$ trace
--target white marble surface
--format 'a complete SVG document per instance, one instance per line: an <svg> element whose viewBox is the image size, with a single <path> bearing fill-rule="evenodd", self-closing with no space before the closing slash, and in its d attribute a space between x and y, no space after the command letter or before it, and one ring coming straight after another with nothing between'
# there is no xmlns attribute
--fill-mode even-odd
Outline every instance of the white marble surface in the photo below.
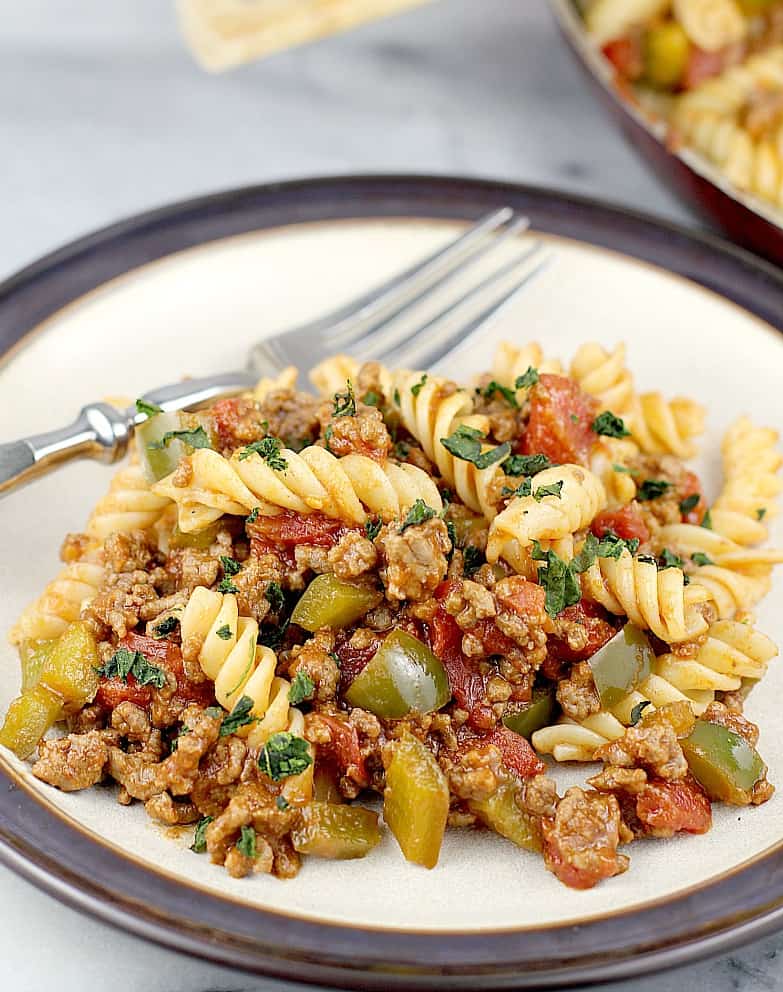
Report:
<svg viewBox="0 0 783 992"><path fill-rule="evenodd" d="M92 228L167 201L239 184L311 174L368 171L456 172L533 182L596 195L690 223L694 220L647 172L616 135L584 89L583 82L557 37L542 0L446 0L409 15L218 77L203 75L183 49L168 0L24 0L0 0L0 276ZM55 987L62 992L111 986L115 992L205 992L209 990L281 992L293 988L180 957L81 917L0 867L0 987L26 992ZM719 959L633 983L642 992L783 989L783 937L775 937Z"/></svg>

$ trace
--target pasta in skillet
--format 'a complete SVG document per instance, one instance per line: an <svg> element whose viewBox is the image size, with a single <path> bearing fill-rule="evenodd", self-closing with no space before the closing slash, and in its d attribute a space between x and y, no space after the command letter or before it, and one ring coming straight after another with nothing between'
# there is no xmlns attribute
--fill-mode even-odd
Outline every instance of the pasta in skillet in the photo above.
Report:
<svg viewBox="0 0 783 992"><path fill-rule="evenodd" d="M750 612L768 591L783 552L763 546L781 488L778 434L743 417L728 430L722 446L723 484L711 505L697 476L686 464L704 427L704 410L692 400L638 392L622 345L583 344L567 363L534 344L503 342L483 375L463 385L422 370L398 370L337 355L313 370L314 394L298 391L296 369L262 380L255 390L184 415L142 406L136 459L119 472L80 533L65 539L62 570L10 631L21 658L21 688L0 729L0 744L32 763L32 774L53 788L76 790L114 781L120 803L142 803L149 817L173 826L193 825L187 843L237 878L263 872L289 878L309 857L358 858L369 855L387 829L412 864L434 867L449 822L490 829L570 885L587 889L629 867L618 841L708 831L713 803L756 806L772 795L755 727L742 710L778 652ZM564 798L558 793L557 762L598 762ZM385 827L362 798L383 796Z"/></svg>

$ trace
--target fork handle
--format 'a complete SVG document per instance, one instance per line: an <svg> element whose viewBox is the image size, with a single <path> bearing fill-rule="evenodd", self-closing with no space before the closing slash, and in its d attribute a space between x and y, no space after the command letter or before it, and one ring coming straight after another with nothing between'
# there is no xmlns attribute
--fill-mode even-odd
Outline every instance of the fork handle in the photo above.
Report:
<svg viewBox="0 0 783 992"><path fill-rule="evenodd" d="M0 497L50 470L72 460L88 457L108 463L115 462L125 454L134 426L134 418L131 411L120 411L105 402L84 406L75 422L65 428L31 436L0 445Z"/></svg>

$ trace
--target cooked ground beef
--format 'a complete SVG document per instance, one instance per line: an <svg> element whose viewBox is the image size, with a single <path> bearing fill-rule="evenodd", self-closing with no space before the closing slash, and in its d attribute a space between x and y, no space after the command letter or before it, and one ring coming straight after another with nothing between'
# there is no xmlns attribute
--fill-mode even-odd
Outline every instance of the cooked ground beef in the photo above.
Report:
<svg viewBox="0 0 783 992"><path fill-rule="evenodd" d="M577 889L591 888L600 881L626 871L629 866L629 859L617 851L619 844L630 840L631 836L623 824L617 799L613 795L607 796L575 787L568 790L558 805L554 818L545 818L542 822L544 837L544 857L547 868L566 884Z"/></svg>
<svg viewBox="0 0 783 992"><path fill-rule="evenodd" d="M259 414L262 420L267 422L267 432L269 436L280 438L287 447L299 450L307 445L315 442L320 432L320 422L318 416L318 411L321 401L311 394L289 389L279 389L269 393L260 405Z"/></svg>
<svg viewBox="0 0 783 992"><path fill-rule="evenodd" d="M340 668L333 656L336 635L328 628L323 628L302 645L293 648L288 668L289 677L293 678L301 671L314 682L314 698L323 703L332 702L336 699L340 678Z"/></svg>
<svg viewBox="0 0 783 992"><path fill-rule="evenodd" d="M338 544L328 551L327 562L331 569L338 578L345 580L355 579L373 570L377 564L378 556L374 543L356 531L350 530L339 539Z"/></svg>
<svg viewBox="0 0 783 992"><path fill-rule="evenodd" d="M473 799L481 800L490 798L496 791L506 776L499 751L494 745L485 745L471 748L447 763L449 786L454 795L464 800Z"/></svg>
<svg viewBox="0 0 783 992"><path fill-rule="evenodd" d="M340 457L354 453L367 456L382 463L388 456L392 447L392 442L380 409L360 403L356 407L356 414L351 416L333 416L333 402L322 404L319 414L324 442L333 455Z"/></svg>
<svg viewBox="0 0 783 992"><path fill-rule="evenodd" d="M595 753L596 760L601 760L611 765L627 768L640 767L663 779L670 780L683 779L688 772L688 765L674 729L666 723L658 724L649 724L643 721L636 726L628 728L620 740L603 745Z"/></svg>
<svg viewBox="0 0 783 992"><path fill-rule="evenodd" d="M145 801L145 810L150 817L171 826L188 824L196 822L200 817L200 813L194 802L184 801L175 802L168 793L164 792Z"/></svg>
<svg viewBox="0 0 783 992"><path fill-rule="evenodd" d="M437 586L445 577L448 565L446 555L451 549L451 542L444 522L436 517L419 525L409 526L401 533L396 525L383 527L375 543L381 554L381 575L385 585L387 598L391 600L421 600L432 594Z"/></svg>
<svg viewBox="0 0 783 992"><path fill-rule="evenodd" d="M39 744L39 756L32 769L33 774L39 779L64 791L75 791L87 788L102 780L109 757L109 748L119 740L118 735L110 731L93 731L83 734L70 734L62 739L43 741Z"/></svg>
<svg viewBox="0 0 783 992"><path fill-rule="evenodd" d="M600 697L596 688L591 668L588 662L584 661L573 665L569 677L558 682L556 692L556 698L565 714L576 721L582 721L591 715L600 711L601 707Z"/></svg>

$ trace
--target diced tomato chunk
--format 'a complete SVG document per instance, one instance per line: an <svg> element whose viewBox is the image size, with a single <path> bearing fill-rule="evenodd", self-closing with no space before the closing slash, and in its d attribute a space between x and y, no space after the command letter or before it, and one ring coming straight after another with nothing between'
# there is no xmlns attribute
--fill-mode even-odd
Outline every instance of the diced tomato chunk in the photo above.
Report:
<svg viewBox="0 0 783 992"><path fill-rule="evenodd" d="M591 528L594 535L598 537L602 537L610 532L627 541L637 539L641 545L645 543L650 539L650 533L645 523L640 509L636 503L632 503L617 510L600 512L594 520Z"/></svg>
<svg viewBox="0 0 783 992"><path fill-rule="evenodd" d="M710 829L712 820L710 802L704 790L691 778L680 781L657 780L649 781L636 799L636 814L639 819L651 832L660 836L670 836L681 831L696 834L706 833Z"/></svg>
<svg viewBox="0 0 783 992"><path fill-rule="evenodd" d="M217 401L209 412L218 449L234 449L259 439L265 435L256 405L252 400L240 397L234 397Z"/></svg>
<svg viewBox="0 0 783 992"><path fill-rule="evenodd" d="M641 42L641 35L635 35L613 40L604 45L602 51L604 55L612 64L618 73L625 80L636 81L644 74L644 55Z"/></svg>
<svg viewBox="0 0 783 992"><path fill-rule="evenodd" d="M153 686L139 684L133 675L128 675L127 682L118 677L100 678L95 700L100 706L113 711L120 703L128 701L142 708L146 708L151 703Z"/></svg>
<svg viewBox="0 0 783 992"><path fill-rule="evenodd" d="M549 677L558 677L554 673L550 675L548 662L551 658L557 672L561 662L573 662L587 660L615 635L616 629L607 621L605 612L600 606L583 599L578 604L568 607L559 614L558 620L568 625L577 624L585 630L586 640L584 645L579 647L573 646L576 639L572 637L570 645L567 637L550 636L547 646L548 656L544 673Z"/></svg>
<svg viewBox="0 0 783 992"><path fill-rule="evenodd" d="M263 547L278 544L293 546L304 544L316 545L322 547L333 547L349 529L341 521L332 519L320 513L302 514L292 511L285 511L275 516L259 515L255 521L247 525L247 531L254 546Z"/></svg>
<svg viewBox="0 0 783 992"><path fill-rule="evenodd" d="M560 464L567 463L587 464L588 454L597 437L591 428L597 409L597 402L579 389L578 385L569 378L543 373L538 382L530 391L530 415L526 429L517 446L519 454L544 454L553 462Z"/></svg>
<svg viewBox="0 0 783 992"><path fill-rule="evenodd" d="M494 745L500 751L504 765L524 779L543 773L546 767L543 761L539 758L526 738L503 726L499 726L484 738L483 743Z"/></svg>
<svg viewBox="0 0 783 992"><path fill-rule="evenodd" d="M702 485L698 476L692 471L684 470L677 486L677 495L681 503L688 498L698 494L700 498L693 508L682 514L683 522L696 525L700 524L707 510L707 505L702 495Z"/></svg>
<svg viewBox="0 0 783 992"><path fill-rule="evenodd" d="M356 727L340 717L318 714L317 719L327 724L331 735L331 744L324 746L332 755L341 773L347 774L359 784L368 785L369 781L364 758L361 753Z"/></svg>
<svg viewBox="0 0 783 992"><path fill-rule="evenodd" d="M683 89L687 90L695 88L708 79L721 74L731 53L725 49L710 52L703 50L692 44L689 59L685 69L681 83Z"/></svg>
<svg viewBox="0 0 783 992"><path fill-rule="evenodd" d="M497 598L501 605L523 617L532 619L543 615L545 603L545 590L539 585L529 581L520 576L513 576L506 579L497 593Z"/></svg>
<svg viewBox="0 0 783 992"><path fill-rule="evenodd" d="M541 824L544 843L544 857L546 866L564 885L577 890L586 890L592 888L604 879L616 876L621 869L615 846L607 839L603 844L593 837L595 845L587 858L579 849L571 852L569 856L552 818L543 818Z"/></svg>

